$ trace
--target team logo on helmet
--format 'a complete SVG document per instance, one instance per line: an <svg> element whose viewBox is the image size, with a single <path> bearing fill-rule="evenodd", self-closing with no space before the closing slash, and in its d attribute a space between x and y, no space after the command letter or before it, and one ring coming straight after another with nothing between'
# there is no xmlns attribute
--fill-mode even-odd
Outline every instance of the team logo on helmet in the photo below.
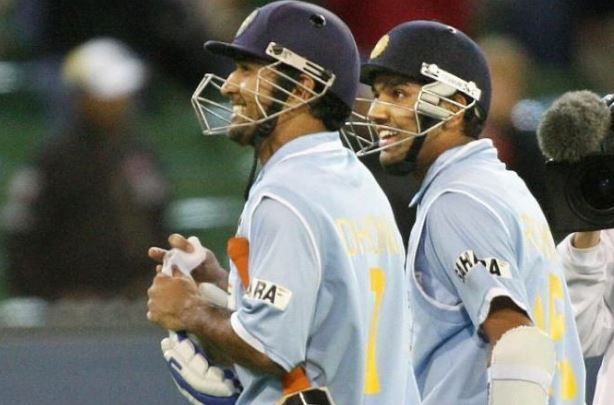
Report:
<svg viewBox="0 0 614 405"><path fill-rule="evenodd" d="M385 36L381 37L373 49L370 55L370 59L374 59L378 57L385 51L388 46L389 42L389 35L383 35Z"/></svg>
<svg viewBox="0 0 614 405"><path fill-rule="evenodd" d="M259 9L255 9L252 13L247 16L240 26L236 33L235 37L239 37L251 24L254 20L258 13Z"/></svg>

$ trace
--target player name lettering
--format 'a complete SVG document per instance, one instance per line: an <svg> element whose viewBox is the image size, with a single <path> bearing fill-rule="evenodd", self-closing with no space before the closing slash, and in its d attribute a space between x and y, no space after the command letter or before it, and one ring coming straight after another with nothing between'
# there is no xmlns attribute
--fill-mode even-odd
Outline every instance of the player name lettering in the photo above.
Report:
<svg viewBox="0 0 614 405"><path fill-rule="evenodd" d="M511 274L508 263L502 260L492 257L482 258L478 258L472 250L468 250L461 253L455 262L455 271L459 278L464 282L468 276L469 272L473 270L477 264L481 264L490 274L501 277L511 278Z"/></svg>
<svg viewBox="0 0 614 405"><path fill-rule="evenodd" d="M352 218L338 218L336 221L337 231L343 242L345 250L348 256L352 256L368 254L396 254L400 253L404 250L396 237L396 225L387 220L373 216L358 219Z"/></svg>

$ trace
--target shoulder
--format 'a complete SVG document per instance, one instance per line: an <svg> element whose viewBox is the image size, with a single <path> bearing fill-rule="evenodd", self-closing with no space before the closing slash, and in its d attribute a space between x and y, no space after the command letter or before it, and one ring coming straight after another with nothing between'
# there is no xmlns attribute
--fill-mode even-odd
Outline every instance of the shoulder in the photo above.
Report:
<svg viewBox="0 0 614 405"><path fill-rule="evenodd" d="M433 200L428 208L427 217L432 220L438 220L453 223L466 221L475 222L481 222L487 220L503 223L501 210L483 199L480 194L468 189L453 189L443 192Z"/></svg>
<svg viewBox="0 0 614 405"><path fill-rule="evenodd" d="M251 240L255 235L272 234L284 234L288 235L298 233L309 235L309 239L313 239L312 225L316 219L310 206L294 196L277 190L263 190L255 195L251 195L243 214L243 224L245 233Z"/></svg>
<svg viewBox="0 0 614 405"><path fill-rule="evenodd" d="M275 228L287 226L294 223L303 223L304 219L302 214L293 203L277 195L269 193L262 195L252 208L252 222L258 222L268 228Z"/></svg>
<svg viewBox="0 0 614 405"><path fill-rule="evenodd" d="M494 243L498 241L504 243L514 239L514 232L515 226L509 222L509 215L500 209L485 202L477 195L464 191L450 191L442 194L435 199L426 212L425 229L429 238L444 245L451 239L458 239L470 242Z"/></svg>

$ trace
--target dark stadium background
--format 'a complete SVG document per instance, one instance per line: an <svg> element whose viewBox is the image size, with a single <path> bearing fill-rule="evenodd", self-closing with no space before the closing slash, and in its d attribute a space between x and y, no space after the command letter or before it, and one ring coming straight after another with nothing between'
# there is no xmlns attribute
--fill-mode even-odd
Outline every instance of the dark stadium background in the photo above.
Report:
<svg viewBox="0 0 614 405"><path fill-rule="evenodd" d="M229 66L204 54L201 44L208 36L231 35L253 6L266 0L145 0L136 2L123 0L0 0L0 208L5 204L8 181L17 170L30 162L35 152L50 132L53 119L45 103L48 94L40 94L40 72L33 63L46 55L40 49L59 55L91 36L103 33L116 35L138 50L152 65L152 77L143 98L144 124L149 141L158 153L173 186L173 203L164 219L173 230L199 236L205 245L217 252L224 252L226 240L233 233L240 210L243 190L251 162L251 153L219 137L202 137L188 99L203 73L211 69L223 73ZM145 320L145 301L112 300L81 305L60 304L42 305L36 301L18 301L6 306L9 295L4 278L6 273L5 236L0 228L0 405L61 404L185 404L167 374L158 344L165 334ZM612 0L569 0L562 2L547 0L522 0L490 2L486 0L445 0L425 2L412 2L423 18L434 18L463 25L470 33L481 34L496 32L511 35L525 44L536 63L529 78L530 90L526 96L542 102L567 90L588 87L601 92L614 92L614 70L602 60L582 52L593 42L574 34L581 23L600 28L613 11ZM330 0L315 2L334 8L348 21L367 52L381 32L397 23L401 13L388 11L390 0ZM177 5L206 4L204 26L194 25L196 17ZM411 222L402 194L395 205L402 224ZM601 359L588 359L589 369L593 374ZM581 53L571 51L574 44L580 44ZM595 380L589 376L589 396Z"/></svg>

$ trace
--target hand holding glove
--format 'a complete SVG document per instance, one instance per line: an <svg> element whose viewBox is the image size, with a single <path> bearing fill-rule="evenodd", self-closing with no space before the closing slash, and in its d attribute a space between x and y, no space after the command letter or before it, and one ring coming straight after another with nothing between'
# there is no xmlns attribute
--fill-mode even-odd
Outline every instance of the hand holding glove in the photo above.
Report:
<svg viewBox="0 0 614 405"><path fill-rule="evenodd" d="M242 388L232 370L228 369L224 370L211 364L207 359L201 347L190 339L185 333L172 334L161 341L161 348L174 382L181 393L193 405L234 405Z"/></svg>

